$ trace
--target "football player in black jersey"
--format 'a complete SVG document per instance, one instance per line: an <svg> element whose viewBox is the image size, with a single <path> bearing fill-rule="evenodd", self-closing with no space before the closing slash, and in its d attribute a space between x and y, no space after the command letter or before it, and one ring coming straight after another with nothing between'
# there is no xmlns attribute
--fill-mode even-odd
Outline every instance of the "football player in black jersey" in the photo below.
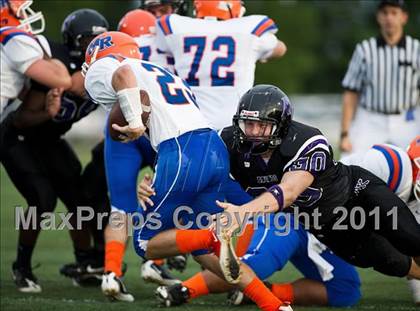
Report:
<svg viewBox="0 0 420 311"><path fill-rule="evenodd" d="M241 98L237 113L234 117L234 126L223 131L222 135L230 152L232 173L240 184L267 190L249 203L239 206L228 203L218 202L227 214L221 216L221 223L229 225L226 233L232 234L239 228L238 219L243 220L248 214L285 212L297 210L309 220L305 225L315 236L335 253L350 263L363 268L371 267L380 272L389 276L420 278L420 227L403 201L389 189L385 183L373 174L357 166L347 166L334 161L332 150L323 134L317 129L292 120L292 109L288 98L278 87L267 85L256 85Z"/></svg>
<svg viewBox="0 0 420 311"><path fill-rule="evenodd" d="M105 226L108 221L108 216L99 218L96 216L100 213L109 213L110 209L106 180L104 162L104 143L102 139L91 151L91 161L87 164L82 173L81 180L81 188L86 204L94 209L95 213L94 217L89 223L89 227L93 242L93 247L89 260L76 260L76 262L63 265L60 269L60 273L71 278L78 283L82 285L91 283L99 285L103 269L104 247L104 230ZM67 47L71 62L70 64L71 68L77 68L77 76L80 81L84 81L81 75L80 69L84 61L84 55L87 46L95 35L108 29L108 23L106 19L95 10L87 9L81 9L73 12L68 15L63 22L61 31L64 45Z"/></svg>
<svg viewBox="0 0 420 311"><path fill-rule="evenodd" d="M62 61L72 75L72 87L63 93L59 90L53 90L49 91L47 87L33 82L30 89L19 108L5 119L2 125L1 160L11 180L30 206L37 207L33 216L36 223L35 228L20 228L17 256L16 260L13 264L13 276L18 289L23 292L33 292L33 287L41 290L36 278L32 273L31 258L40 230L40 215L44 212L52 212L55 208L58 198L63 202L69 211L75 214L79 206L88 206L87 201L80 186L82 182L81 173L81 163L70 146L62 137L75 123L95 109L97 105L93 104L84 94L83 79L80 72L85 50L90 40L98 34L107 31L108 23L104 17L94 10L84 9L71 13L64 23L63 29L67 29L66 22L80 22L79 16L83 17L78 29L70 35L64 37L66 44L57 44L49 41L52 56ZM82 262L90 258L90 236L86 227L79 230L70 230L73 242L76 260ZM70 217L70 223L76 229L76 217Z"/></svg>

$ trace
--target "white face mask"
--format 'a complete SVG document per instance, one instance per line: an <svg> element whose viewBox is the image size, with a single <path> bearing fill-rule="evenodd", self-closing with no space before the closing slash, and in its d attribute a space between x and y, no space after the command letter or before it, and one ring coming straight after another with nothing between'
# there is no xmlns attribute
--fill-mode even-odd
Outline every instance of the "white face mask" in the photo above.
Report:
<svg viewBox="0 0 420 311"><path fill-rule="evenodd" d="M45 20L42 12L36 12L30 8L33 2L32 0L26 1L9 1L11 9L15 12L16 16L19 18L20 24L18 27L36 35L42 33L45 29Z"/></svg>

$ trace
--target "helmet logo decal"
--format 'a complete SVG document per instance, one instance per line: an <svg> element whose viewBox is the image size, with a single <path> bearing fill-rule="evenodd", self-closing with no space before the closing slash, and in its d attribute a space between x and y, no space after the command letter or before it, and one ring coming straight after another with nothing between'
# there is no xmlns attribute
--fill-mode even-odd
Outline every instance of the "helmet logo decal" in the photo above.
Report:
<svg viewBox="0 0 420 311"><path fill-rule="evenodd" d="M289 99L285 96L281 98L281 102L283 107L282 116L283 118L283 116L292 114L292 108Z"/></svg>
<svg viewBox="0 0 420 311"><path fill-rule="evenodd" d="M243 117L251 117L258 118L259 116L259 111L253 111L243 110L240 112L240 116Z"/></svg>
<svg viewBox="0 0 420 311"><path fill-rule="evenodd" d="M97 39L89 45L88 50L88 54L91 55L92 55L96 48L97 47L99 48L98 51L101 51L111 47L115 45L114 44L112 41L112 37L110 36L105 36L107 37L102 37Z"/></svg>
<svg viewBox="0 0 420 311"><path fill-rule="evenodd" d="M107 28L102 26L92 26L92 33L95 34L100 34L107 31Z"/></svg>
<svg viewBox="0 0 420 311"><path fill-rule="evenodd" d="M230 2L224 1L219 1L218 5L218 9L228 11L233 8L233 6Z"/></svg>

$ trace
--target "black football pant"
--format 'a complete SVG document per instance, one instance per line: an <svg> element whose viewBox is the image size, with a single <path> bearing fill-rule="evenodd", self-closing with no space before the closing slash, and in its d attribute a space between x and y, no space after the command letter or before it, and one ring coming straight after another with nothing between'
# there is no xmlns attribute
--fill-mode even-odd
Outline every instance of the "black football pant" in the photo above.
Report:
<svg viewBox="0 0 420 311"><path fill-rule="evenodd" d="M389 189L385 183L373 174L357 166L351 166L353 191L352 198L344 205L348 215L344 218L343 213L338 213L337 217L319 230L312 229L311 232L321 241L331 248L333 252L353 265L366 268L372 267L383 274L402 277L407 275L412 263L411 257L420 256L420 226L411 212L403 201ZM358 207L359 212L351 211ZM362 212L365 216L365 222L363 219ZM318 209L322 212L322 208Z"/></svg>
<svg viewBox="0 0 420 311"><path fill-rule="evenodd" d="M82 178L84 193L89 206L93 207L96 212L93 220L89 222L89 226L93 239L96 256L95 256L98 261L103 261L104 257L104 249L105 245L104 236L104 231L109 219L110 207L106 178L104 159L104 141L101 141L92 149L91 154L92 157L90 162L86 166L82 174ZM99 213L103 213L106 217L99 216Z"/></svg>
<svg viewBox="0 0 420 311"><path fill-rule="evenodd" d="M76 155L68 143L62 139L50 140L46 141L41 137L29 140L12 125L12 114L1 123L0 150L1 161L14 185L25 199L29 207L36 206L36 228L29 227L27 231L20 227L19 245L34 246L36 242L39 232L40 215L44 212L54 212L58 198L62 201L69 211L75 214L70 220L71 225L76 229L76 213L79 206L86 206L86 201L81 190L81 165ZM87 230L82 228L82 230L71 230L70 232L75 249L83 250L88 249L90 245L90 237Z"/></svg>

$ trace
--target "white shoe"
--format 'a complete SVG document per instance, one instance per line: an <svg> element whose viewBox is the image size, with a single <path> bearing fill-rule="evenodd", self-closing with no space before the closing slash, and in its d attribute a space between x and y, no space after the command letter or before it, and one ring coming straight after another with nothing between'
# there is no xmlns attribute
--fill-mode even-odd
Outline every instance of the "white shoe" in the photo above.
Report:
<svg viewBox="0 0 420 311"><path fill-rule="evenodd" d="M153 260L145 261L141 267L141 276L146 282L150 282L155 283L162 286L169 286L181 283L180 280L174 278L164 266L156 265Z"/></svg>
<svg viewBox="0 0 420 311"><path fill-rule="evenodd" d="M102 276L102 281L101 288L104 295L108 297L112 300L115 300L127 302L133 302L134 298L127 290L121 279L116 276L114 272L108 272Z"/></svg>
<svg viewBox="0 0 420 311"><path fill-rule="evenodd" d="M420 280L415 279L412 279L408 280L408 283L412 293L415 304L420 305Z"/></svg>
<svg viewBox="0 0 420 311"><path fill-rule="evenodd" d="M293 311L292 307L289 305L285 306L281 306L279 307L279 311Z"/></svg>
<svg viewBox="0 0 420 311"><path fill-rule="evenodd" d="M38 293L42 292L42 288L41 287L38 283L37 279L33 274L31 269L26 269L18 267L16 263L13 263L12 270L12 277L19 291L25 293Z"/></svg>
<svg viewBox="0 0 420 311"><path fill-rule="evenodd" d="M218 237L220 244L220 253L219 262L223 273L227 282L231 284L238 284L240 280L241 274L242 272L240 268L240 262L236 254L230 237L223 232L222 232L220 237Z"/></svg>

